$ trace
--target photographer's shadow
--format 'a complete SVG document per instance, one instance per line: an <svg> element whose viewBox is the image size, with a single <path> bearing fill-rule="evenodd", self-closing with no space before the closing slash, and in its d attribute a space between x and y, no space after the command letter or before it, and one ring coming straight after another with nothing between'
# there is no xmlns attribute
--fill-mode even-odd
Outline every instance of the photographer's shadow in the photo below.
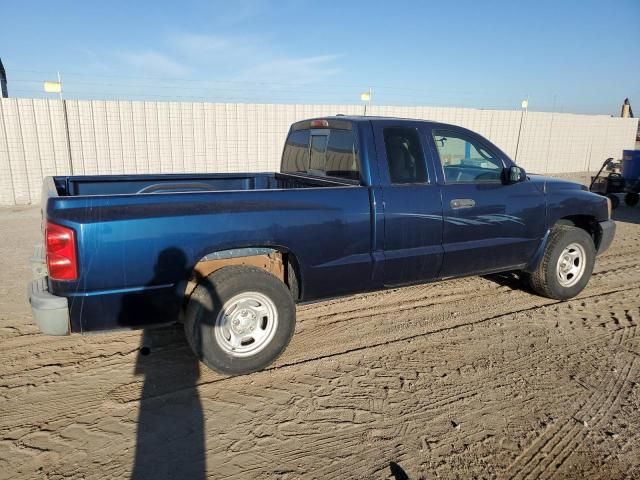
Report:
<svg viewBox="0 0 640 480"><path fill-rule="evenodd" d="M206 449L203 410L197 387L200 370L199 362L188 347L181 324L169 327L144 330L134 372L143 377L137 428L136 450L131 478L136 480L147 479L161 480L168 479L206 479ZM156 274L150 285L162 284L166 272L178 269L185 271L187 263L185 254L179 249L171 248L162 252L156 266ZM148 315L154 315L154 306L147 303ZM130 307L136 309L140 306L124 304L123 313ZM169 304L180 299L168 299Z"/></svg>

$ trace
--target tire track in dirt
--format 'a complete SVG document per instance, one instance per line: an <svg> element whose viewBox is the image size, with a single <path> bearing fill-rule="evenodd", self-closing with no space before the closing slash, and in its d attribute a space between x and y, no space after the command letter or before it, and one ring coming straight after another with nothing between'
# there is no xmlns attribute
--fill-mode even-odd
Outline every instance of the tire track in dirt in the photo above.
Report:
<svg viewBox="0 0 640 480"><path fill-rule="evenodd" d="M502 366L508 369L495 371L490 375L494 381L489 381L487 376L466 379L472 384L472 389L455 391L446 396L442 388L433 392L428 405L422 410L403 416L403 424L420 424L426 422L438 412L450 404L466 400L476 395L482 390L492 389L504 382L514 372L526 370L526 366L536 362L537 358L533 355L527 355L515 362L511 362ZM341 432L338 440L332 441L322 438L313 441L313 449L331 449L353 437L360 437L370 431L371 425L355 426ZM403 434L396 426L387 427L383 421L378 423L374 437L383 441L392 441ZM455 443L463 442L467 439L485 439L496 434L484 430L479 427L475 427L462 436L454 433L450 436L455 438ZM308 447L300 446L298 451L291 446L283 449L291 453L281 458L284 463L293 462L308 452ZM541 358L546 355L553 355L557 352L565 352L569 357L572 352L567 352L567 345L559 345L551 350L541 349L534 354ZM594 345L599 345L611 338L611 332L607 332L590 342ZM450 437L443 434L438 437L440 444L450 442ZM586 346L584 344L574 346L573 350L577 351ZM312 434L305 440L306 444L318 435ZM437 453L448 447L436 447L432 451ZM322 470L323 474L332 475L332 469ZM466 424L466 417L462 416L461 421ZM591 305L585 305L585 311ZM378 408L384 410L384 405ZM461 388L460 384L454 388ZM352 464L352 468L358 466Z"/></svg>
<svg viewBox="0 0 640 480"><path fill-rule="evenodd" d="M637 358L631 358L624 365L620 373L612 377L605 372L605 381L597 385L591 385L592 393L585 403L566 419L562 425L548 430L528 448L518 458L508 469L509 478L554 478L574 450L580 446L591 430L595 429L610 417L614 407L619 401L626 389L630 389L629 378L636 369ZM622 316L618 310L619 298L613 307L609 306L610 323L615 323L616 327L611 336L611 345L619 345L635 339L636 325L631 310L624 310ZM620 350L621 355L628 354L629 350ZM597 319L601 317L600 313L596 315Z"/></svg>
<svg viewBox="0 0 640 480"><path fill-rule="evenodd" d="M591 419L595 419L593 426L588 428L598 428L604 421L609 419L615 408L625 393L630 390L629 379L632 373L636 371L636 359L633 359L631 362L625 365L626 373L622 372L617 378L616 383L598 411ZM569 436L570 442L562 449L558 451L554 459L548 461L545 469L541 472L540 476L544 478L553 478L557 475L565 462L576 448L581 445L585 438L589 434L588 430L579 432L579 438L573 439ZM584 421L589 422L589 420Z"/></svg>
<svg viewBox="0 0 640 480"><path fill-rule="evenodd" d="M433 418L444 414L448 405L457 401L465 401L477 394L481 390L492 390L504 382L509 373L501 369L490 374L494 381L489 381L485 375L467 380L473 384L473 389L465 390L463 385L458 384L461 389L448 396L443 396L441 388L429 395L429 402L421 410L403 414L403 426L395 425L384 420L377 422L374 431L371 426L353 425L333 434L339 438L328 439L321 435L318 439L314 433L306 438L305 443L311 442L313 451L336 448L345 439L362 436L375 439L380 449L380 442L392 444L412 431L410 426L408 431L406 425L419 425L429 423ZM477 425L470 425L462 435L455 430L448 434L442 433L438 436L438 444L454 443L459 444L482 442L495 436L497 432L489 431ZM344 462L337 462L314 472L321 477L338 478L346 474L347 468ZM351 458L348 466L355 471L363 471L366 467L373 468L370 458L359 459ZM286 463L291 462L309 452L309 447L298 446L296 450L282 460ZM539 351L540 356L550 355L567 350L567 345L559 345L550 351ZM611 332L606 332L602 337L592 342L595 347L611 339ZM446 454L449 447L445 445L428 449L433 454ZM537 359L530 357L520 359L523 367ZM463 415L459 419L463 425L468 425L467 416ZM510 362L506 366L514 367L512 371L520 370L519 365L514 365ZM491 411L501 407L498 404L485 409ZM585 344L575 346L574 351L584 348ZM429 443L421 438L421 444ZM568 351L566 359L573 353ZM586 304L585 311L591 306ZM289 447L282 450L290 451Z"/></svg>
<svg viewBox="0 0 640 480"><path fill-rule="evenodd" d="M614 406L619 400L625 388L628 380L635 367L636 359L625 364L624 369L616 376L607 376L607 380L594 391L583 405L566 418L562 424L550 428L529 447L523 453L507 470L507 475L512 479L548 478L556 473L571 453L571 448L578 447L588 432L588 423L592 422L594 428L607 418Z"/></svg>
<svg viewBox="0 0 640 480"><path fill-rule="evenodd" d="M501 370L497 372L496 377L490 380L486 378L478 378L477 387L457 393L460 395L466 397L477 394L481 391L487 388L494 389L504 383L504 378L523 371L532 364L534 364L546 357L554 357L561 352L563 360L567 360L573 356L581 353L588 349L608 343L612 340L613 336L620 331L627 331L626 327L622 327L612 332L603 333L597 336L590 337L587 342L583 342L579 344L563 344L545 347L534 351L515 360L511 359L508 364L512 370ZM452 402L443 402L442 405L455 402L456 393L442 400L452 400ZM583 306L583 313L589 307L582 302ZM568 308L572 304L562 304ZM474 432L474 434L482 432Z"/></svg>
<svg viewBox="0 0 640 480"><path fill-rule="evenodd" d="M429 403L429 407L423 411L403 415L403 424L425 424L433 420L434 412L440 407L444 407L461 400L466 400L477 394L483 388L478 385L485 385L484 390L490 390L500 385L500 381L488 382L486 376L481 376L472 381L475 389L458 391L449 396L434 396ZM438 443L448 443L455 437L455 444L481 442L491 438L496 434L473 424L470 430L461 435L455 433L438 435ZM378 423L374 437L383 442L398 442L397 438L407 434L400 427L393 425L386 428L384 423ZM337 463L316 472L322 476L338 477L346 475L349 470L345 467L344 463ZM352 460L348 466L355 471L362 471L372 467L370 458L361 460ZM342 441L332 441L328 443L320 440L313 442L314 449L336 448ZM566 353L568 358L573 352L567 352L567 345L560 345L555 348L540 352L541 357L545 354L553 357L557 351ZM346 438L363 434L367 431L367 427L355 427L341 433ZM591 342L594 346L603 344L602 340L611 340L611 332L607 332ZM583 304L583 311L573 312L577 315L592 309L594 305L576 300L576 304ZM504 377L509 374L503 370L494 372L495 378L504 382ZM285 458L285 462L303 456L306 449L301 447L292 458ZM433 448L431 451L435 453L441 452L446 453L447 446ZM522 364L535 363L536 358L522 358ZM574 352L585 348L587 344L575 345ZM563 304L564 308L568 309L573 304ZM440 388L437 392L441 395L444 390ZM462 416L461 420L464 425L466 417ZM404 458L398 452L397 458ZM611 298L611 303L615 303L615 299ZM628 292L630 295L635 292ZM383 465L379 467L384 469Z"/></svg>

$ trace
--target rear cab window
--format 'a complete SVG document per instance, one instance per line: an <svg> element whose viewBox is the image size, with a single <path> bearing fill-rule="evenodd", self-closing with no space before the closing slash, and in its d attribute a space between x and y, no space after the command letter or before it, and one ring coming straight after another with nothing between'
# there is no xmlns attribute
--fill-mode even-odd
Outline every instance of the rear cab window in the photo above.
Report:
<svg viewBox="0 0 640 480"><path fill-rule="evenodd" d="M322 128L313 128L292 130L285 144L283 153L281 171L285 173L302 174L320 177L331 177L356 182L360 181L360 166L354 130L345 128L332 128L331 122L323 121ZM338 126L342 126L347 122L338 122Z"/></svg>
<svg viewBox="0 0 640 480"><path fill-rule="evenodd" d="M298 131L292 131L287 139L283 154L281 170L284 172L289 173L304 172L308 168L309 162L309 142L310 134L309 130L300 130Z"/></svg>

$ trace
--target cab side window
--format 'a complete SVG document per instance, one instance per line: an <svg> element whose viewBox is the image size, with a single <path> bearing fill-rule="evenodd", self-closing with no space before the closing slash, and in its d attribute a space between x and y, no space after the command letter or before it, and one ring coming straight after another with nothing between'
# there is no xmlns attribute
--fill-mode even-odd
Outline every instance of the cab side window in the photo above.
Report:
<svg viewBox="0 0 640 480"><path fill-rule="evenodd" d="M384 129L383 133L389 172L391 183L396 184L424 183L428 181L425 162L417 131L415 128L398 127L390 127Z"/></svg>
<svg viewBox="0 0 640 480"><path fill-rule="evenodd" d="M443 131L434 131L433 135L443 170L446 183L492 183L501 182L504 165L500 158L481 143L464 133Z"/></svg>

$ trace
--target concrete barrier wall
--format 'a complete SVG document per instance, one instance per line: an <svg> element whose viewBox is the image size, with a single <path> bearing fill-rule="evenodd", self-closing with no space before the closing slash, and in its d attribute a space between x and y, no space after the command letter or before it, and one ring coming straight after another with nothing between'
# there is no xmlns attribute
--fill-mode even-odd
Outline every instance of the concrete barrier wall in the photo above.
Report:
<svg viewBox="0 0 640 480"><path fill-rule="evenodd" d="M219 104L207 103L66 100L68 137L62 101L58 100L0 98L0 205L17 205L39 202L42 177L50 175L87 174L272 171L278 169L284 139L291 123L309 117L337 114L362 114L362 105ZM516 161L529 171L554 173L593 170L608 156L619 158L623 149L633 149L638 120L603 116L556 113L529 112L524 115ZM467 127L487 137L514 158L522 112L513 111L428 107L372 106L370 114L435 120Z"/></svg>

